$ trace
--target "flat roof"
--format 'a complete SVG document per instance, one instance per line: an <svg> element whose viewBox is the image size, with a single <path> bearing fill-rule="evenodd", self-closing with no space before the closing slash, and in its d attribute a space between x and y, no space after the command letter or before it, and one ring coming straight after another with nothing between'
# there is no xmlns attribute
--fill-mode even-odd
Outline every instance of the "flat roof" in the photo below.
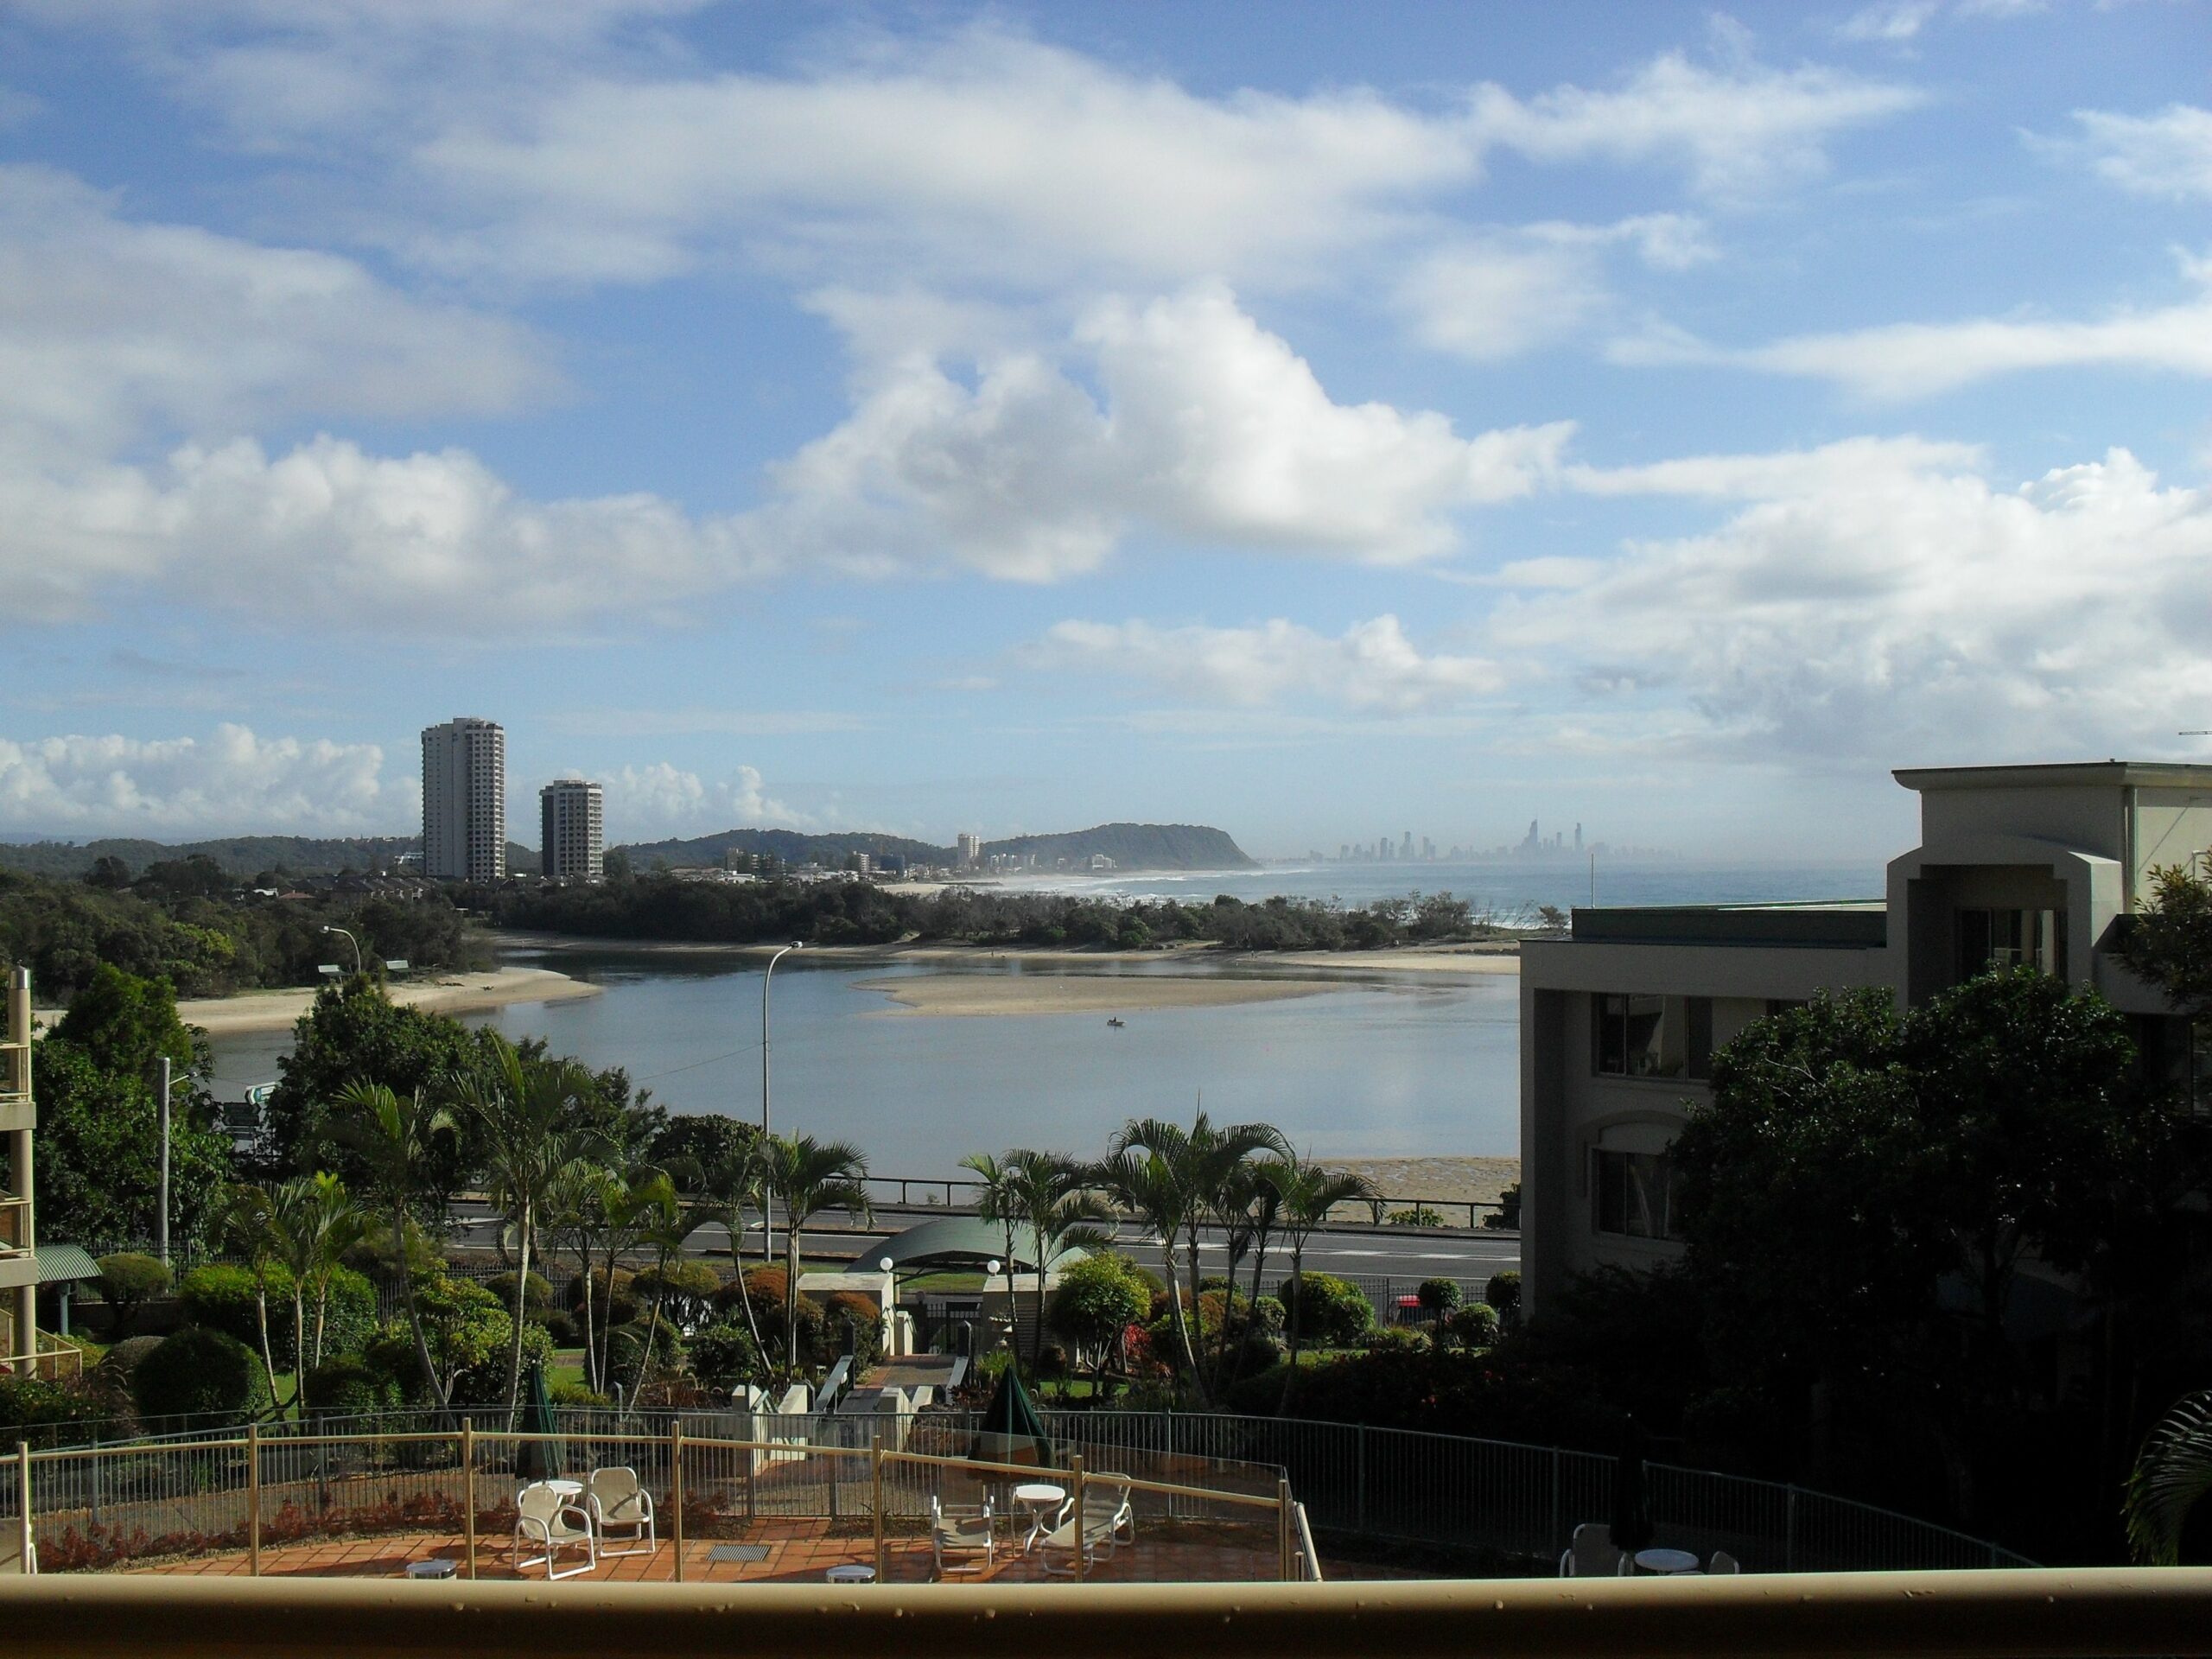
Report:
<svg viewBox="0 0 2212 1659"><path fill-rule="evenodd" d="M1887 941L1887 912L1885 901L1853 899L1793 903L1588 908L1577 906L1572 912L1571 938L1576 943L1863 950L1884 948Z"/></svg>
<svg viewBox="0 0 2212 1659"><path fill-rule="evenodd" d="M2132 761L2113 759L2098 761L1897 769L1891 774L1901 785L1917 791L1951 789L2014 788L2065 786L2151 786L2212 789L2212 764Z"/></svg>

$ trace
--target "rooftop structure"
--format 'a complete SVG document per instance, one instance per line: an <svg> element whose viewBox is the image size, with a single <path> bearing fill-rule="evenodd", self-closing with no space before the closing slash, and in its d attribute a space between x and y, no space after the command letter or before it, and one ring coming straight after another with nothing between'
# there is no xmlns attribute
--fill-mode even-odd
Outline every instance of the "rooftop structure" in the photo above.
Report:
<svg viewBox="0 0 2212 1659"><path fill-rule="evenodd" d="M1899 770L1896 780L1922 797L1922 842L1889 863L1885 900L1779 906L1575 909L1567 940L1529 940L1522 950L1523 1286L1532 1308L1573 1274L1603 1265L1649 1267L1677 1255L1667 1150L1685 1120L1685 1103L1703 1095L1710 1055L1762 1014L1823 993L1883 987L1909 1007L1996 964L2028 964L2102 994L2134 1020L2139 1045L2152 1065L2186 1065L2189 1027L2113 954L2115 927L2148 893L2151 870L2199 856L2212 842L2212 766L2111 762Z"/></svg>

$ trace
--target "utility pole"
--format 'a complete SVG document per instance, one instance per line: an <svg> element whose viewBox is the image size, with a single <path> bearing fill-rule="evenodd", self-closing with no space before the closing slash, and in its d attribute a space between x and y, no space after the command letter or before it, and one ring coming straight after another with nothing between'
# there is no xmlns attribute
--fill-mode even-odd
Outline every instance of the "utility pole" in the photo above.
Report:
<svg viewBox="0 0 2212 1659"><path fill-rule="evenodd" d="M771 1132L770 1057L770 1010L769 995L774 967L784 955L802 949L801 943L796 942L772 953L764 976L761 1023L762 1106L761 1118L762 1149L765 1155ZM762 1219L764 1233L764 1262L772 1264L774 1255L774 1229L772 1211L773 1194L772 1184L764 1180L762 1199Z"/></svg>
<svg viewBox="0 0 2212 1659"><path fill-rule="evenodd" d="M156 1234L158 1256L166 1268L170 1262L171 1111L172 1059L165 1054L159 1061L159 1090L157 1110L160 1147Z"/></svg>

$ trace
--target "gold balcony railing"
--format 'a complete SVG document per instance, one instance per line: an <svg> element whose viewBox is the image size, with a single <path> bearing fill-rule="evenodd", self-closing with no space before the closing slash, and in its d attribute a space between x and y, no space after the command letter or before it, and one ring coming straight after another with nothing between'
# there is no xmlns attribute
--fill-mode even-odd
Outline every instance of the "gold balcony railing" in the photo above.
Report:
<svg viewBox="0 0 2212 1659"><path fill-rule="evenodd" d="M2096 1568L1618 1580L1436 1580L1327 1584L804 1586L484 1582L433 1586L384 1580L51 1576L0 1580L0 1631L22 1653L67 1652L75 1659L213 1659L213 1656L416 1656L416 1659L650 1654L659 1659L896 1653L912 1659L1144 1659L1155 1655L1202 1653L1209 1659L1366 1659L1480 1655L1485 1659L1690 1659L1691 1656L1763 1656L1769 1659L2095 1659L2212 1653L2212 1568Z"/></svg>
<svg viewBox="0 0 2212 1659"><path fill-rule="evenodd" d="M31 1201L27 1198L14 1196L0 1190L0 1255L20 1253L27 1248L24 1240L27 1233Z"/></svg>

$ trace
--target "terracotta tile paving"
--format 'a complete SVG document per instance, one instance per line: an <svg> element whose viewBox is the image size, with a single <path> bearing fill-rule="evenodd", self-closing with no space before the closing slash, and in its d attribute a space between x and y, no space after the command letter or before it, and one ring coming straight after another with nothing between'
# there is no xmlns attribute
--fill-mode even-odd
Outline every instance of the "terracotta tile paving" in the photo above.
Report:
<svg viewBox="0 0 2212 1659"><path fill-rule="evenodd" d="M842 1529L833 1536L828 1521L760 1522L730 1538L687 1541L684 1555L686 1582L819 1583L831 1566L873 1563L873 1538ZM1186 1537L1144 1536L1096 1560L1088 1576L1098 1582L1250 1582L1275 1577L1274 1550L1200 1533ZM405 1534L264 1548L263 1576L397 1577L412 1562L438 1556L460 1560L466 1551L463 1538L454 1534ZM671 1580L675 1548L664 1539L652 1553L608 1557L575 1580L606 1582ZM957 1564L983 1569L950 1573L950 1581L1040 1581L1048 1578L1042 1556L1019 1554L1009 1546L1001 1548L995 1565L985 1568L979 1558L957 1557ZM901 1535L887 1542L887 1581L921 1582L933 1576L932 1555L926 1539ZM518 1573L512 1536L484 1535L478 1539L478 1576L482 1579L542 1578L542 1567ZM250 1557L238 1552L126 1569L137 1573L238 1576L250 1573ZM714 1544L733 1542L766 1546L766 1558L753 1563L709 1560ZM582 1558L564 1554L563 1567Z"/></svg>

